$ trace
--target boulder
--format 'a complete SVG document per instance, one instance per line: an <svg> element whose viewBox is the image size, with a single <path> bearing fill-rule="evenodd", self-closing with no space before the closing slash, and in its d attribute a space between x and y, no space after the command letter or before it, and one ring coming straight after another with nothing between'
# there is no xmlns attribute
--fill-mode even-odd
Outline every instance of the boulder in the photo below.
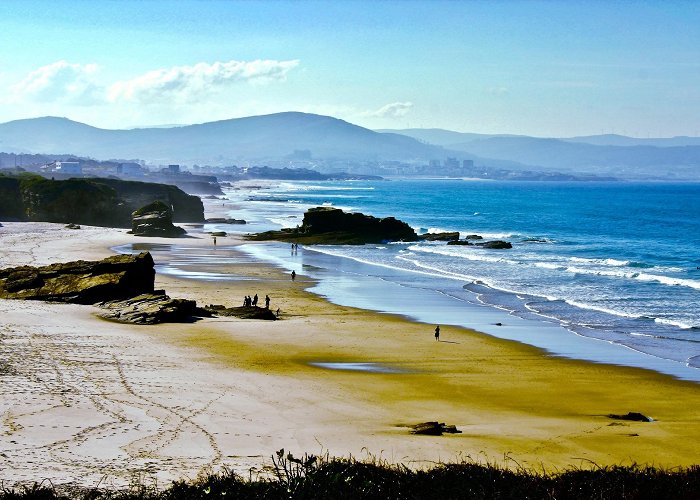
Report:
<svg viewBox="0 0 700 500"><path fill-rule="evenodd" d="M439 436L445 433L461 433L461 431L457 429L455 425L447 425L444 423L440 423L435 421L421 423L411 426L411 434L430 435Z"/></svg>
<svg viewBox="0 0 700 500"><path fill-rule="evenodd" d="M652 422L655 420L652 418L644 415L638 412L629 412L623 415L613 414L609 414L608 418L619 420L635 421L644 422Z"/></svg>
<svg viewBox="0 0 700 500"><path fill-rule="evenodd" d="M251 240L273 240L294 242L304 244L352 244L381 243L391 241L417 241L418 237L413 229L406 223L391 217L381 219L359 213L347 213L339 209L331 207L317 207L305 211L302 225L296 228L277 231L270 231L248 236Z"/></svg>
<svg viewBox="0 0 700 500"><path fill-rule="evenodd" d="M148 251L135 255L116 255L100 261L76 261L40 267L24 266L0 270L0 298L55 301L85 304L91 304L108 300L121 299L153 291L155 274L153 259Z"/></svg>
<svg viewBox="0 0 700 500"><path fill-rule="evenodd" d="M242 306L227 308L222 305L207 305L204 309L211 314L218 316L230 316L245 319L277 320L277 318L272 310L254 306Z"/></svg>
<svg viewBox="0 0 700 500"><path fill-rule="evenodd" d="M242 219L220 218L207 218L205 222L210 223L215 223L234 224L243 225L247 223L246 221Z"/></svg>
<svg viewBox="0 0 700 500"><path fill-rule="evenodd" d="M511 249L512 245L510 242L498 240L493 241L489 241L481 243L475 243L475 245L490 249Z"/></svg>
<svg viewBox="0 0 700 500"><path fill-rule="evenodd" d="M161 201L155 201L137 210L132 213L132 234L139 236L172 237L177 237L181 236L186 232L183 228L173 225L172 220L172 211L170 207Z"/></svg>
<svg viewBox="0 0 700 500"><path fill-rule="evenodd" d="M73 223L70 223L65 226L66 229L81 229L81 226Z"/></svg>
<svg viewBox="0 0 700 500"><path fill-rule="evenodd" d="M98 316L107 319L125 323L142 324L149 325L170 322L192 322L202 317L212 316L209 312L196 306L196 302L192 300L169 298L162 290L155 293L144 294L118 301L109 301L98 304L102 309Z"/></svg>
<svg viewBox="0 0 700 500"><path fill-rule="evenodd" d="M419 236L420 240L427 241L455 241L459 240L460 234L459 232L440 232L436 233L430 233L424 234Z"/></svg>
<svg viewBox="0 0 700 500"><path fill-rule="evenodd" d="M473 243L467 240L456 240L452 241L448 241L447 244L450 245L477 246L484 248L491 249L508 249L512 248L512 244L508 242L499 240ZM473 241L476 238L472 238Z"/></svg>
<svg viewBox="0 0 700 500"><path fill-rule="evenodd" d="M475 234L472 234L465 236L464 240L482 240L483 238L482 236Z"/></svg>

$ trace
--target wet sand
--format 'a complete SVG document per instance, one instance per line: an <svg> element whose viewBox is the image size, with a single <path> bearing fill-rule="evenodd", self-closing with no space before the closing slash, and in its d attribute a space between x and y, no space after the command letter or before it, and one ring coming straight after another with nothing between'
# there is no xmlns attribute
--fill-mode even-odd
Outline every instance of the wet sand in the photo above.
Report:
<svg viewBox="0 0 700 500"><path fill-rule="evenodd" d="M51 479L55 483L76 482L90 486L128 483L134 477L156 478L163 487L169 479L186 478L226 465L246 475L250 467L263 468L277 449L363 458L369 456L420 466L465 458L551 470L578 466L640 463L672 467L700 463L700 386L649 371L552 357L538 349L456 327L442 327L440 343L433 340L434 326L413 322L400 317L331 304L306 290L313 283L302 274L293 283L286 272L235 253L235 237L219 237L216 251L233 256L217 271L236 278L223 282L156 276L156 285L172 296L195 299L201 304L240 305L244 295L270 295L272 309L281 308L281 321L269 322L216 317L190 324L138 326L104 322L94 316L94 307L0 300L0 478L6 481ZM107 257L111 247L131 243L172 244L173 240L134 237L121 230L90 228L72 231L53 224L7 223L0 231L0 267ZM463 433L436 437L409 435L407 425L430 420L455 424ZM612 421L606 414L638 411L657 419L651 423ZM176 241L211 251L211 239L192 230L193 237Z"/></svg>

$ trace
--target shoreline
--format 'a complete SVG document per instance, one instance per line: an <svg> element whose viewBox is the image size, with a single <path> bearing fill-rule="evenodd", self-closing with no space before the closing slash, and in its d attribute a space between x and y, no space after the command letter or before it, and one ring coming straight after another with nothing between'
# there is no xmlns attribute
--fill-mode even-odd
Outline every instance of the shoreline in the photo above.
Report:
<svg viewBox="0 0 700 500"><path fill-rule="evenodd" d="M2 347L23 380L21 371L53 366L51 390L27 383L12 391L5 374L0 379L3 389L1 447L2 480L37 480L37 462L55 482L79 481L94 487L105 459L114 482L122 482L137 470L163 479L192 478L207 468L228 465L240 472L263 467L276 450L284 448L296 454L326 452L336 456L372 456L415 465L470 457L476 460L515 460L524 467L554 469L569 466L645 463L668 467L698 464L694 440L700 430L698 385L646 370L557 358L539 349L462 328L443 327L441 343L432 341L432 328L400 317L333 304L307 290L308 282L303 274L293 283L284 271L250 258L239 258L218 267L238 278L223 284L156 275L156 286L174 297L193 298L200 303L237 304L244 294L272 295L272 308L281 307L283 320L269 323L225 318L144 327L107 323L95 318L89 306L0 301L4 316L13 320L2 327ZM72 233L58 225L25 223L16 236L8 237L9 224L2 229L1 266L108 257L110 247L128 243L190 244L195 248L212 248L206 236L177 240L135 238L115 230L88 228ZM404 426L435 419L456 425L464 433L452 436L412 436ZM310 363L367 363L399 369L399 373L376 373L326 369ZM657 419L654 423L620 422L608 419L606 414L640 411ZM57 414L67 427L66 436L37 435L35 425L54 426ZM31 400L43 394L55 399L56 409L33 409ZM219 238L218 251L235 253L236 237ZM85 422L85 411L96 412L105 422ZM59 328L54 325L57 311L63 309L77 315L60 314ZM21 338L29 332L33 345L22 345ZM93 343L95 351L83 350Z"/></svg>

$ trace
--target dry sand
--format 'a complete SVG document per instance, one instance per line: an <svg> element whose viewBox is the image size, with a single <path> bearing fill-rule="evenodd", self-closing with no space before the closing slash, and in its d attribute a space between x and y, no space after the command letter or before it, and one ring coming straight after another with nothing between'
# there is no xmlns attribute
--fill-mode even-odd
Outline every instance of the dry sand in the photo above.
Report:
<svg viewBox="0 0 700 500"><path fill-rule="evenodd" d="M175 297L194 298L200 303L239 304L245 294L271 295L273 309L282 308L282 320L274 322L215 318L194 323L139 326L110 323L94 317L94 307L0 300L0 480L8 482L50 479L56 484L74 482L89 486L126 484L131 480L157 480L162 487L169 479L190 478L224 464L246 475L249 468L261 469L277 449L363 458L370 456L418 466L466 458L550 470L579 466L640 463L667 467L700 463L700 386L648 371L555 358L538 349L458 328L443 327L440 342L433 341L433 325L331 304L304 290L311 283L302 275L293 283L284 271L246 259L220 269L242 278L225 284L156 276L156 285ZM118 230L100 228L64 229L62 225L35 223L7 223L0 230L0 267L107 257L111 246L132 242L169 242L158 238L137 238ZM464 433L439 437L410 435L406 425L434 419L456 425ZM395 373L375 373L325 369L311 363L374 363ZM186 240L208 251L235 251L236 238L219 238L217 250L206 235ZM639 411L657 419L652 423L610 421L606 414Z"/></svg>

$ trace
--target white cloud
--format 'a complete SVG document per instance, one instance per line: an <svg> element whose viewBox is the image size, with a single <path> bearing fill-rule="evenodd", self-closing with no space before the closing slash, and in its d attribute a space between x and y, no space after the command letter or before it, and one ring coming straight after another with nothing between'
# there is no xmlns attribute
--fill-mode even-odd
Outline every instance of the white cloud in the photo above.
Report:
<svg viewBox="0 0 700 500"><path fill-rule="evenodd" d="M383 118L395 118L402 117L409 113L413 106L413 102L395 102L393 103L387 104L376 110L363 113L363 116Z"/></svg>
<svg viewBox="0 0 700 500"><path fill-rule="evenodd" d="M93 81L93 76L97 71L98 67L94 64L79 64L71 63L61 60L41 67L29 73L22 81L11 87L10 92L13 101L19 101L29 98L35 101L42 102L68 101L77 104L91 104L100 99L101 90Z"/></svg>
<svg viewBox="0 0 700 500"><path fill-rule="evenodd" d="M107 96L110 101L128 101L149 102L167 100L174 100L182 102L192 101L234 83L245 82L261 84L285 80L288 72L299 64L298 60L279 61L275 60L233 61L210 63L201 62L191 66L178 66L167 69L153 70L129 80L120 81L113 84L107 89Z"/></svg>

